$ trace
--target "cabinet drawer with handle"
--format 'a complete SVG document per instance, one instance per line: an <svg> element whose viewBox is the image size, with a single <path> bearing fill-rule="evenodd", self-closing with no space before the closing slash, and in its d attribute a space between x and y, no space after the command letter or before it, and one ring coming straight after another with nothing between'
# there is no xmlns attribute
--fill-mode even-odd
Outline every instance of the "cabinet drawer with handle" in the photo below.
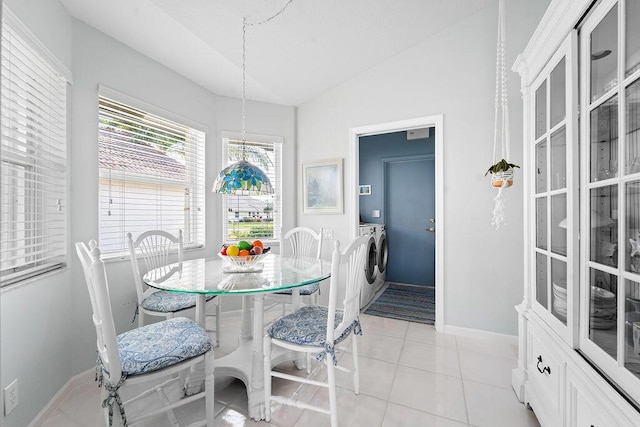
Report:
<svg viewBox="0 0 640 427"><path fill-rule="evenodd" d="M563 395L564 379L564 363L559 355L550 349L552 345L545 345L544 340L544 336L539 336L531 331L529 331L528 377L537 390L536 394L546 408L557 414L561 413L560 401L559 397Z"/></svg>

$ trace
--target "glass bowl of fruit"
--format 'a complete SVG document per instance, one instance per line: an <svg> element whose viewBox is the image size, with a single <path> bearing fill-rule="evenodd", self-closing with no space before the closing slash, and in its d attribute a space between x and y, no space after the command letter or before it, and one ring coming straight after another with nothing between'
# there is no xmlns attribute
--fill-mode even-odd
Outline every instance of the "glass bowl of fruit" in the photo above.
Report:
<svg viewBox="0 0 640 427"><path fill-rule="evenodd" d="M227 271L253 271L262 269L262 264L258 262L270 253L270 247L265 248L263 244L260 240L255 240L251 242L243 240L236 243L224 244L218 254L228 265Z"/></svg>

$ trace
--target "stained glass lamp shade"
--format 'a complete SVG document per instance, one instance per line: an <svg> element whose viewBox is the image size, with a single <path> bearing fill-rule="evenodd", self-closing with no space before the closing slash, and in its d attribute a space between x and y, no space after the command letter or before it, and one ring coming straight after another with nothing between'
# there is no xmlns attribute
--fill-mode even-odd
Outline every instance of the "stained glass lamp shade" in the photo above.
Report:
<svg viewBox="0 0 640 427"><path fill-rule="evenodd" d="M241 160L228 166L221 171L215 181L212 191L217 193L243 195L256 195L273 194L274 190L266 173L259 167L245 160Z"/></svg>

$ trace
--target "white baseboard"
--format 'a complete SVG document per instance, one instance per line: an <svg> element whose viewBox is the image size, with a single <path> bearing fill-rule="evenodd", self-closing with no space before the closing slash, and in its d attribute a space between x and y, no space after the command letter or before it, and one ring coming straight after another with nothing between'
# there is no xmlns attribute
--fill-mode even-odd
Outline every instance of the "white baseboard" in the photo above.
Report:
<svg viewBox="0 0 640 427"><path fill-rule="evenodd" d="M91 368L70 378L60 389L31 422L28 426L33 427L41 426L56 410L64 401L73 389L87 382L95 380L95 368Z"/></svg>
<svg viewBox="0 0 640 427"><path fill-rule="evenodd" d="M498 339L503 340L510 344L518 346L518 336L498 333L487 331L475 329L461 327L448 325L444 325L442 332L450 334L479 338L488 339Z"/></svg>

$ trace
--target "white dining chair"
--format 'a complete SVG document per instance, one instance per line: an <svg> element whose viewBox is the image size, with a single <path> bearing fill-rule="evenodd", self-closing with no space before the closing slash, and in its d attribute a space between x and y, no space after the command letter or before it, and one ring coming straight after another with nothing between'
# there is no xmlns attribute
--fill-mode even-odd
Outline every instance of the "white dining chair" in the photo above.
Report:
<svg viewBox="0 0 640 427"><path fill-rule="evenodd" d="M328 307L315 305L303 307L279 319L268 329L264 339L264 365L265 419L269 423L271 415L271 406L273 402L316 411L330 415L332 427L337 427L338 423L336 382L335 369L350 372L353 378L355 394L359 394L359 382L357 336L362 333L359 320L359 305L367 244L371 236L359 236L342 253L339 242L335 243L332 258L329 301ZM323 362L327 369L327 381L325 382L273 370L275 351L272 355L273 346L308 354L315 354L317 360ZM328 388L329 394L329 409L301 401L293 397L272 395L271 382L273 377ZM339 366L335 346L351 335L352 370ZM345 294L344 299L338 303L338 295L344 288ZM278 355L276 360L281 360L282 356Z"/></svg>
<svg viewBox="0 0 640 427"><path fill-rule="evenodd" d="M128 232L127 237L137 296L137 307L138 325L143 327L145 315L159 316L169 319L179 315L185 316L184 311L192 309L196 306L196 295L192 294L171 292L147 287L143 282L143 274L150 270L168 265L170 254L177 253L177 259L180 264L184 259L184 251L182 230L179 231L177 236L162 230L150 230L143 233L134 240L132 234ZM214 295L207 295L207 305L215 305L215 319L216 347L219 343L221 314L220 298ZM144 259L146 269L142 272L137 258Z"/></svg>
<svg viewBox="0 0 640 427"><path fill-rule="evenodd" d="M82 265L91 303L97 338L97 346L104 424L129 426L165 414L173 425L177 425L177 419L172 409L200 399L205 399L205 419L196 425L214 426L214 356L211 341L206 331L190 319L178 317L141 327L116 335L109 294L109 287L104 265L96 243L93 239L88 245L83 242L76 243L76 250ZM204 390L190 396L176 399L169 390L175 390L174 383L186 379L185 372L203 361L205 374ZM127 414L124 408L136 408ZM125 400L126 396L133 393L135 397ZM183 390L182 386L178 384L176 389Z"/></svg>
<svg viewBox="0 0 640 427"><path fill-rule="evenodd" d="M319 259L321 258L323 242L323 227L317 232L308 227L296 227L283 234L282 241L283 249L282 254L287 256L300 257L309 257ZM282 316L287 313L286 306L293 306L292 289L288 289L272 293L267 295L266 299L271 302L282 305ZM313 283L298 288L301 299L310 304L317 305L317 298L320 291L319 283Z"/></svg>

